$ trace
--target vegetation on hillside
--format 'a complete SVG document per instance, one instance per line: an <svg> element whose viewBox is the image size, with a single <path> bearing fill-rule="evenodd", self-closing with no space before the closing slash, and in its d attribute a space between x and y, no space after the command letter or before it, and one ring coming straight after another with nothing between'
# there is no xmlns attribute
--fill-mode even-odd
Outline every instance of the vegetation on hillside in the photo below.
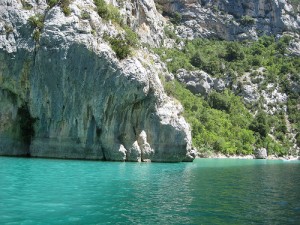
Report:
<svg viewBox="0 0 300 225"><path fill-rule="evenodd" d="M63 12L66 16L69 16L71 14L71 10L69 6L71 2L71 0L47 0L47 3L49 6L51 8L57 5L59 5L61 8Z"/></svg>
<svg viewBox="0 0 300 225"><path fill-rule="evenodd" d="M281 109L272 115L268 114L264 111L263 103L259 101L254 104L246 104L235 94L229 88L222 93L212 92L207 96L197 96L188 91L183 85L176 81L165 82L166 91L180 101L183 105L185 110L184 115L192 127L193 145L201 151L213 150L228 154L252 154L254 149L261 147L267 148L269 154L285 155L291 153L292 142L287 130L286 115L293 129L297 133L296 140L299 147L300 117L299 106L300 98L298 93L292 91L292 82L300 83L300 58L289 54L287 48L291 37L284 36L278 40L271 36L263 36L257 41L233 42L203 39L185 40L183 49L171 48L161 48L153 50L165 61L170 72L176 73L178 69L183 68L190 70L203 70L215 77L230 78L232 86L239 86L242 75L248 72L252 81L259 83L260 90L266 90L268 83L273 83L279 86L283 92L288 94L287 111ZM264 68L263 72L258 72L257 68Z"/></svg>

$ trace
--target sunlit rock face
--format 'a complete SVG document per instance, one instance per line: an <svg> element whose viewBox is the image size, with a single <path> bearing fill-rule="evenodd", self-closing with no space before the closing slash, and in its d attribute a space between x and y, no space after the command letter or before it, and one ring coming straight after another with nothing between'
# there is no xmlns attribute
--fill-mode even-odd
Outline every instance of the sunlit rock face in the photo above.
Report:
<svg viewBox="0 0 300 225"><path fill-rule="evenodd" d="M190 128L181 115L182 107L179 103L174 101L165 94L158 75L161 71L151 64L150 55L142 50L135 50L134 56L120 61L103 38L103 33L117 31L115 25L102 20L94 10L93 2L89 0L82 1L76 0L70 5L71 15L66 17L59 6L48 9L45 1L26 1L26 7L16 0L5 0L0 3L0 146L0 155L24 155L36 157L70 158L127 161L158 161L169 162L190 161L194 158L190 155L191 143L191 135ZM39 13L45 15L44 25L40 32L39 41L33 38L35 30L28 21L30 17ZM91 15L89 20L80 18L84 9ZM158 39L152 39L154 46Z"/></svg>
<svg viewBox="0 0 300 225"><path fill-rule="evenodd" d="M273 35L281 34L286 31L291 32L299 32L300 26L299 5L291 5L289 1L285 0L200 0L176 0L172 1L160 0L154 0L162 6L164 11L169 14L178 12L183 16L179 26L176 28L179 35L182 37L191 39L197 37L212 37L231 40L255 39L259 36L264 34Z"/></svg>

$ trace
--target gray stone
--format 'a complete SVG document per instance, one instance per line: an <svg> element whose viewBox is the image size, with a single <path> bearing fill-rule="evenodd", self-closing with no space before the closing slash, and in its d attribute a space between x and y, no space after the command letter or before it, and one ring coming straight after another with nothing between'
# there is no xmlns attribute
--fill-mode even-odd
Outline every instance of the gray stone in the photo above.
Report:
<svg viewBox="0 0 300 225"><path fill-rule="evenodd" d="M267 150L264 148L259 148L261 149L256 149L255 154L255 158L260 159L266 159L268 157Z"/></svg>
<svg viewBox="0 0 300 225"><path fill-rule="evenodd" d="M203 71L198 70L196 71L188 71L184 69L179 69L177 72L176 77L180 82L186 85L187 89L189 89L192 93L197 94L204 95L204 96L208 94L211 90L215 90L220 92L224 90L226 86L225 82L221 79L216 78L212 78L210 75Z"/></svg>
<svg viewBox="0 0 300 225"><path fill-rule="evenodd" d="M160 0L154 0L163 6L164 11L170 13L179 12L182 16L181 24L176 28L178 33L181 37L190 39L198 37L215 37L228 40L232 40L257 39L257 37L263 34L274 34L272 35L281 34L285 31L289 31L299 33L300 27L300 18L297 14L297 9L292 7L288 0L273 1L265 0L203 0L199 1L195 0L176 0L172 1ZM249 22L243 23L243 18L246 16L253 19L253 23Z"/></svg>

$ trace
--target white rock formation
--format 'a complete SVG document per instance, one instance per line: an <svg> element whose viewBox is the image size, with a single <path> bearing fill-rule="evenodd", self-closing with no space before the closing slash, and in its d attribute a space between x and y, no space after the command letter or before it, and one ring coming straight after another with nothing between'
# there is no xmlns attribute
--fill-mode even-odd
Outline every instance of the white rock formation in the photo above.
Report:
<svg viewBox="0 0 300 225"><path fill-rule="evenodd" d="M181 106L174 102L165 94L158 75L161 71L156 70L159 66L152 66L150 62L144 59L149 53L140 50L135 50L134 56L120 61L116 58L115 54L102 37L104 32L117 33L119 28L112 23L103 21L95 12L92 0L73 0L70 6L71 15L65 16L60 7L47 8L45 0L36 1L24 0L30 7L24 7L19 0L3 0L0 4L0 146L0 155L28 155L40 157L95 159L126 161L161 161L178 162L190 158L191 135L189 126L180 114L182 110ZM30 17L38 14L45 15L44 27L40 29L40 41L35 41L32 37L35 31L28 21ZM81 19L83 11L89 13L90 19ZM138 1L146 6L152 2ZM156 38L152 37L153 44L157 42ZM146 12L144 7L140 12ZM143 26L140 20L139 25Z"/></svg>

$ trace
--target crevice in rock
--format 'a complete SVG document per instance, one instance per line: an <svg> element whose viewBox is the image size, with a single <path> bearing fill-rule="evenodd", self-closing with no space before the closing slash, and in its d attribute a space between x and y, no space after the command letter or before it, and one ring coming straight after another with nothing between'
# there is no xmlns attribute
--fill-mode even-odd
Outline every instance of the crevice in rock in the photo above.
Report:
<svg viewBox="0 0 300 225"><path fill-rule="evenodd" d="M32 136L33 138L35 134L34 125L36 119L32 117L29 111L28 106L27 104L23 104L20 108L19 106L17 113L18 121L20 127L20 131L21 139L27 147L27 156L30 156L30 152L29 149L31 144Z"/></svg>
<svg viewBox="0 0 300 225"><path fill-rule="evenodd" d="M106 154L105 156L105 151L103 147L101 147L101 149L103 157L102 161L107 161Z"/></svg>

